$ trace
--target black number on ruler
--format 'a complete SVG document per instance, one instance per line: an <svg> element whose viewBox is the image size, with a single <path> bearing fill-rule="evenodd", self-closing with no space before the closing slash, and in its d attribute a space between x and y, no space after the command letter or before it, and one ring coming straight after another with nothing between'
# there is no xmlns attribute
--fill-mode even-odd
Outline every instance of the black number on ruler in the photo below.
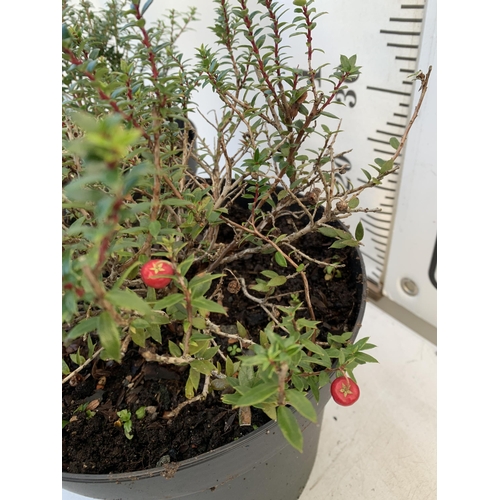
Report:
<svg viewBox="0 0 500 500"><path fill-rule="evenodd" d="M349 106L349 107L353 108L356 104L357 100L355 92L351 90L344 92L343 90L339 90L336 96L336 101L345 103L347 102Z"/></svg>
<svg viewBox="0 0 500 500"><path fill-rule="evenodd" d="M350 189L352 183L349 177L344 177L343 173L344 174L348 172L352 167L351 163L348 158L344 155L334 158L334 164L337 169L341 169L342 173L336 173L335 178L340 185L346 190Z"/></svg>

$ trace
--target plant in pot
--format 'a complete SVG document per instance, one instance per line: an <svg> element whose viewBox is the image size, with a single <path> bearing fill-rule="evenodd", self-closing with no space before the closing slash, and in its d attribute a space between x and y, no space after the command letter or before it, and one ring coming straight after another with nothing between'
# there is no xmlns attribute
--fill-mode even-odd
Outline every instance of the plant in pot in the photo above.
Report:
<svg viewBox="0 0 500 500"><path fill-rule="evenodd" d="M360 395L353 368L375 360L367 351L374 347L366 338L357 339L366 300L366 278L359 248L364 232L360 223L351 231L342 221L355 212L377 210L362 206L362 193L399 168L395 164L423 99L430 73L415 75L422 81L420 101L401 140L390 139L395 152L388 160L376 159L360 186L345 185L335 145L341 122L332 113L337 94L360 75L355 56L340 56L340 64L318 68L314 63L313 33L319 16L313 1L295 0L293 9L269 0L214 1L216 47L198 46L195 60L186 60L176 43L196 18L195 8L183 14L170 10L164 20L148 25L143 17L153 0L111 1L97 14L89 2L82 0L77 6L63 1L63 362L63 488L91 497L132 499L229 497L288 499L298 497L312 468L319 435L319 417L330 395L341 405L353 404ZM302 37L308 67L296 67L286 49L286 34ZM204 114L196 104L201 89L211 89L221 104L213 115ZM202 119L211 125L214 141L200 135L193 124ZM309 147L312 136L320 146Z"/></svg>

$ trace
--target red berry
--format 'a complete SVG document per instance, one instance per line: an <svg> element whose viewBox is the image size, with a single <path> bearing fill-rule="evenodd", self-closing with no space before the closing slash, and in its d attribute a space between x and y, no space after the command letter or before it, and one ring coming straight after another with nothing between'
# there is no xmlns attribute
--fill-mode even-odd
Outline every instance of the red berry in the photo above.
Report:
<svg viewBox="0 0 500 500"><path fill-rule="evenodd" d="M331 394L334 401L340 405L345 406L349 406L355 403L359 399L360 393L359 387L352 379L342 376L335 379L332 383L330 389Z"/></svg>
<svg viewBox="0 0 500 500"><path fill-rule="evenodd" d="M171 282L171 278L165 276L174 274L172 265L168 262L163 260L150 260L143 265L140 272L142 280L146 285L157 289L166 287Z"/></svg>

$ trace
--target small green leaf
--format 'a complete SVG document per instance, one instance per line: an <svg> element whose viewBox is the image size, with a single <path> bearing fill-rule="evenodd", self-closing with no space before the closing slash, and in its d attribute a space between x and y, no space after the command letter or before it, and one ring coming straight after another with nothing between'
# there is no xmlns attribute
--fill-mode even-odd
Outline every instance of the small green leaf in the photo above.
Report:
<svg viewBox="0 0 500 500"><path fill-rule="evenodd" d="M269 270L263 270L265 271L261 271L261 275L262 274L268 278L270 278L271 279L279 276L279 274L273 271Z"/></svg>
<svg viewBox="0 0 500 500"><path fill-rule="evenodd" d="M200 379L200 372L195 369L195 368L191 366L188 380L185 387L185 395L187 399L192 399L198 387Z"/></svg>
<svg viewBox="0 0 500 500"><path fill-rule="evenodd" d="M114 305L122 309L131 310L136 311L141 314L147 314L151 312L150 306L140 297L135 293L128 289L123 290L111 290L105 295L105 299L112 303Z"/></svg>
<svg viewBox="0 0 500 500"><path fill-rule="evenodd" d="M226 311L223 306L211 300L207 299L203 297L199 297L192 300L192 306L197 309L226 315Z"/></svg>
<svg viewBox="0 0 500 500"><path fill-rule="evenodd" d="M168 347L170 354L174 357L180 357L182 356L182 352L178 345L169 340L168 343Z"/></svg>
<svg viewBox="0 0 500 500"><path fill-rule="evenodd" d="M356 361L366 362L378 363L378 360L377 360L373 357L370 355L363 352L359 352L355 355Z"/></svg>
<svg viewBox="0 0 500 500"><path fill-rule="evenodd" d="M253 387L244 394L238 402L238 406L253 406L257 404L265 402L271 396L276 393L278 388L276 383L270 382L257 385Z"/></svg>
<svg viewBox="0 0 500 500"><path fill-rule="evenodd" d="M276 263L280 266L286 268L287 266L287 262L285 258L280 252L276 252L274 256Z"/></svg>
<svg viewBox="0 0 500 500"><path fill-rule="evenodd" d="M282 284L286 283L287 279L285 276L279 276L272 278L268 283L269 286L274 287L284 285Z"/></svg>
<svg viewBox="0 0 500 500"><path fill-rule="evenodd" d="M153 2L153 0L147 0L143 7L142 6L141 12L141 16L144 16L145 13L150 6Z"/></svg>
<svg viewBox="0 0 500 500"><path fill-rule="evenodd" d="M65 338L67 340L72 340L76 339L85 334L96 330L98 323L98 316L94 317L91 317L81 321L71 330Z"/></svg>
<svg viewBox="0 0 500 500"><path fill-rule="evenodd" d="M154 309L160 310L169 308L179 303L185 299L184 295L180 293L172 293L161 299L154 305Z"/></svg>
<svg viewBox="0 0 500 500"><path fill-rule="evenodd" d="M399 140L394 137L392 137L389 142L390 142L390 144L394 149L398 149L398 148L400 144Z"/></svg>
<svg viewBox="0 0 500 500"><path fill-rule="evenodd" d="M148 328L146 330L149 335L157 342L161 344L162 342L161 331L159 325L155 324L150 324Z"/></svg>
<svg viewBox="0 0 500 500"><path fill-rule="evenodd" d="M71 372L66 362L62 358L62 371L63 375L67 375L71 373Z"/></svg>
<svg viewBox="0 0 500 500"><path fill-rule="evenodd" d="M392 169L394 165L394 161L391 159L383 163L382 167L381 165L380 173L382 174L387 172Z"/></svg>
<svg viewBox="0 0 500 500"><path fill-rule="evenodd" d="M150 223L148 228L151 235L156 238L158 235L161 229L161 224L159 221L155 220Z"/></svg>
<svg viewBox="0 0 500 500"><path fill-rule="evenodd" d="M302 453L303 445L303 436L299 426L291 410L285 406L279 406L277 409L277 422L280 429L287 441L295 448Z"/></svg>
<svg viewBox="0 0 500 500"><path fill-rule="evenodd" d="M231 378L235 371L234 368L234 364L230 357L228 355L226 358L226 376Z"/></svg>
<svg viewBox="0 0 500 500"><path fill-rule="evenodd" d="M323 226L318 229L319 232L324 235L331 238L337 237L337 230L331 227Z"/></svg>
<svg viewBox="0 0 500 500"><path fill-rule="evenodd" d="M312 404L308 399L305 393L294 389L285 390L285 395L287 400L302 416L315 423L317 422L317 417L316 412Z"/></svg>
<svg viewBox="0 0 500 500"><path fill-rule="evenodd" d="M193 360L190 364L191 368L193 368L197 371L205 375L210 375L213 369L214 370L215 370L215 366L210 361L206 360Z"/></svg>
<svg viewBox="0 0 500 500"><path fill-rule="evenodd" d="M143 406L138 409L137 409L135 413L137 418L140 420L144 418L146 414L146 408L147 407Z"/></svg>
<svg viewBox="0 0 500 500"><path fill-rule="evenodd" d="M350 209L354 209L358 207L359 203L359 198L355 197L354 197L349 200L348 205Z"/></svg>
<svg viewBox="0 0 500 500"><path fill-rule="evenodd" d="M355 232L355 237L357 241L361 241L363 239L364 235L364 229L361 221L359 221L356 227Z"/></svg>
<svg viewBox="0 0 500 500"><path fill-rule="evenodd" d="M98 328L97 328L100 341L105 351L106 356L116 361L121 361L121 354L120 350L121 346L120 337L120 333L110 314L106 310L100 314L98 322Z"/></svg>
<svg viewBox="0 0 500 500"><path fill-rule="evenodd" d="M238 335L243 338L246 338L248 335L248 333L245 327L238 321L236 323Z"/></svg>
<svg viewBox="0 0 500 500"><path fill-rule="evenodd" d="M365 169L361 169L367 178L369 182L372 178L371 174L366 170Z"/></svg>
<svg viewBox="0 0 500 500"><path fill-rule="evenodd" d="M142 328L136 328L132 326L130 326L129 330L130 332L132 341L137 345L141 347L145 347L146 345L146 331Z"/></svg>

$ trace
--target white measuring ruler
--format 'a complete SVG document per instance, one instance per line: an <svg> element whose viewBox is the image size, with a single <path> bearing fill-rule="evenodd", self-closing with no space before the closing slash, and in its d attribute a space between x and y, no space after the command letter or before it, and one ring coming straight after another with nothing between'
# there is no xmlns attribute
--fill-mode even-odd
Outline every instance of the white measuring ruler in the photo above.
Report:
<svg viewBox="0 0 500 500"><path fill-rule="evenodd" d="M436 243L435 120L436 114L434 105L436 82L435 53L436 19L436 0L315 0L313 7L328 14L319 18L313 34L313 46L325 50L314 54L314 66L329 63L331 68L322 69L327 75L338 64L340 54L348 56L357 55L357 64L361 66L361 76L338 96L345 106L332 106L330 111L342 119L342 132L336 140L335 152L349 151L336 161L347 165L348 170L340 181L356 185L367 180L361 169L370 170L375 158L389 159L394 152L389 143L391 137L400 138L410 118L417 99L419 82L413 82L407 77L420 69L425 73L431 63L434 68L426 99L399 162L402 170L387 178L380 186L362 193L361 203L364 208L381 207L381 212L356 215L346 221L353 229L360 218L365 229L363 252L368 277L374 290L385 295L430 323L436 324L436 288L437 274L434 256ZM194 58L195 48L203 44L216 47L214 35L206 26L213 24L215 4L209 0L188 0L181 7L176 0L154 0L144 16L150 21L160 18L170 9L187 9L189 5L197 8L199 21L192 24L192 30L178 40L185 59ZM208 87L199 93L198 104L205 116L210 116L211 110L220 110L220 103ZM305 43L296 36L286 40L295 59L292 64L306 68ZM202 118L192 117L198 133L210 143L215 132ZM295 17L293 0L282 0L290 10L283 18L290 21ZM95 0L95 6L103 7L104 0ZM309 147L319 146L312 137ZM250 8L257 4L256 0L248 0ZM333 129L337 124L330 121L327 125ZM239 5L235 0L230 4Z"/></svg>
<svg viewBox="0 0 500 500"><path fill-rule="evenodd" d="M391 137L400 138L411 116L418 98L419 81L413 82L407 77L421 69L425 74L429 66L433 67L428 93L399 162L401 171L385 179L381 185L364 193L361 199L363 207L381 207L381 212L364 214L349 219L352 228L360 219L365 229L363 252L368 277L374 289L428 322L436 326L437 259L436 212L436 0L316 0L314 5L319 12L327 10L330 14L319 19L315 43L317 47L331 47L332 54L357 55L357 64L361 65L361 75L340 97L346 106L331 112L342 118L343 133L339 135L336 144L336 152L353 149L344 156L350 170L342 177L344 182L351 181L355 186L366 179L361 169L371 170L366 166L376 158L389 159L394 151L389 142Z"/></svg>

